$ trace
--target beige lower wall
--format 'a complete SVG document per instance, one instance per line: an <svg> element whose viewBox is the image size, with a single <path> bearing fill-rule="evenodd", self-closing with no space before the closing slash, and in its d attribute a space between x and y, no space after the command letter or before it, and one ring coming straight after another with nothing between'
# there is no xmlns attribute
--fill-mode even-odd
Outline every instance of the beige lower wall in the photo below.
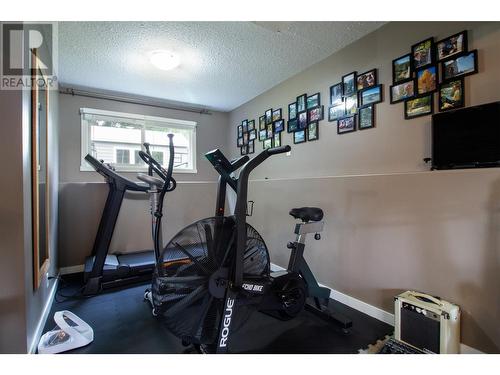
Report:
<svg viewBox="0 0 500 375"><path fill-rule="evenodd" d="M67 267L83 264L86 256L90 255L104 205L108 191L106 183L66 183L60 185L59 208L59 220L60 224L59 239L59 267ZM196 220L213 215L215 208L216 182L190 182L178 183L176 190L167 194L164 209L165 216L163 233L165 242L181 229ZM120 212L110 248L110 252L128 252L152 248L150 207L148 195L142 194L127 193Z"/></svg>
<svg viewBox="0 0 500 375"><path fill-rule="evenodd" d="M500 171L494 170L442 171L404 174L298 179L262 180L250 182L249 199L256 201L254 215L248 220L263 236L269 248L273 262L286 268L289 255L286 242L293 239L294 219L287 213L292 207L319 206L325 211L325 226L321 241L310 238L306 246L306 257L319 281L337 290L393 313L393 297L404 290L413 289L436 295L460 305L462 309L462 343L486 352L500 352L500 327L497 320L500 315L500 275L499 271L500 239Z"/></svg>

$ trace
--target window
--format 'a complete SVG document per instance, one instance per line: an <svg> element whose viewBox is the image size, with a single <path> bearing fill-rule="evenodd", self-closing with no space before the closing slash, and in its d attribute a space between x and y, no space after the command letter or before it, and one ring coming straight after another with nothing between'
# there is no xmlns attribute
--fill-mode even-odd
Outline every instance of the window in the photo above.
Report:
<svg viewBox="0 0 500 375"><path fill-rule="evenodd" d="M152 157L156 160L162 165L163 165L163 151L152 151L151 153ZM175 154L174 157L174 162L176 165L175 160Z"/></svg>
<svg viewBox="0 0 500 375"><path fill-rule="evenodd" d="M85 162L84 158L86 154L90 154L98 159L113 165L117 171L130 172L145 171L147 167L139 155L139 151L143 149L143 142L149 142L152 156L163 166L167 166L169 159L168 139L167 134L173 133L175 150L174 163L174 172L196 173L196 122L157 117L84 108L80 110L81 115L82 135L81 171L93 171L92 167Z"/></svg>
<svg viewBox="0 0 500 375"><path fill-rule="evenodd" d="M120 164L129 164L130 162L130 150L118 149L116 149L116 154L115 163Z"/></svg>

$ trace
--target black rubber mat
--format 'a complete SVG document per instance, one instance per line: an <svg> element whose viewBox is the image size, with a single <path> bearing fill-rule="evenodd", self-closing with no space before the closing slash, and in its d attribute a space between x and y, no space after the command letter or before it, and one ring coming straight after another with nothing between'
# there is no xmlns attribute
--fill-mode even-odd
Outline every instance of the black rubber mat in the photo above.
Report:
<svg viewBox="0 0 500 375"><path fill-rule="evenodd" d="M74 295L81 286L77 281L69 281L68 284L60 283L59 302L54 301L44 332L53 328L55 324L52 319L54 312L61 310L70 310L89 324L94 329L94 341L88 346L71 351L70 353L104 353L108 354L125 353L188 353L193 352L192 348L182 346L180 340L167 331L151 314L149 304L143 301L143 292L148 285L138 285L124 289L107 291L99 295L87 298L65 299L62 295ZM349 334L344 334L341 330L306 311L302 312L297 318L284 322L258 312L254 313L245 325L232 338L230 351L234 353L358 353L358 349L364 348L393 331L393 327L335 301L330 301L331 308L349 317L353 322L353 326Z"/></svg>

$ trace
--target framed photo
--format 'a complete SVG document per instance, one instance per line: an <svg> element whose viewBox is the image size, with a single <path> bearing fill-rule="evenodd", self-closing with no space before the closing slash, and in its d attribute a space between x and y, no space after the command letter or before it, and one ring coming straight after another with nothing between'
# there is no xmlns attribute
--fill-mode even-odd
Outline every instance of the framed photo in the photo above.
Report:
<svg viewBox="0 0 500 375"><path fill-rule="evenodd" d="M368 71L357 76L357 91L362 90L366 88L375 86L377 83L377 69L373 69L369 71Z"/></svg>
<svg viewBox="0 0 500 375"><path fill-rule="evenodd" d="M282 111L280 107L279 109L273 110L272 115L272 120L273 122L281 119L282 117Z"/></svg>
<svg viewBox="0 0 500 375"><path fill-rule="evenodd" d="M433 113L433 94L426 95L406 100L405 103L405 119L410 119L418 117L423 116L429 115Z"/></svg>
<svg viewBox="0 0 500 375"><path fill-rule="evenodd" d="M274 132L277 133L282 132L284 129L284 120L282 119L279 120L274 122Z"/></svg>
<svg viewBox="0 0 500 375"><path fill-rule="evenodd" d="M433 37L427 39L413 45L411 49L412 53L413 66L415 70L416 69L424 67L433 63L434 61L434 46Z"/></svg>
<svg viewBox="0 0 500 375"><path fill-rule="evenodd" d="M243 129L242 125L238 125L237 134L238 132L238 138L242 138L243 136Z"/></svg>
<svg viewBox="0 0 500 375"><path fill-rule="evenodd" d="M343 89L342 91L343 86L342 82L340 82L330 87L330 104L331 106L335 106L341 104L343 100Z"/></svg>
<svg viewBox="0 0 500 375"><path fill-rule="evenodd" d="M452 79L458 77L463 77L469 75L474 74L478 72L477 54L477 50L474 50L443 62L442 67L443 70L442 75L443 80L447 80Z"/></svg>
<svg viewBox="0 0 500 375"><path fill-rule="evenodd" d="M268 139L272 138L273 134L273 125L272 123L267 125L267 137Z"/></svg>
<svg viewBox="0 0 500 375"><path fill-rule="evenodd" d="M256 139L257 137L257 133L256 129L254 129L248 132L249 136L249 141L252 141Z"/></svg>
<svg viewBox="0 0 500 375"><path fill-rule="evenodd" d="M312 109L320 106L320 92L316 93L307 97L307 110Z"/></svg>
<svg viewBox="0 0 500 375"><path fill-rule="evenodd" d="M245 145L241 147L240 150L241 155L246 155L248 153L248 149L247 145Z"/></svg>
<svg viewBox="0 0 500 375"><path fill-rule="evenodd" d="M259 131L259 141L262 141L268 138L267 135L267 130L265 129L263 129Z"/></svg>
<svg viewBox="0 0 500 375"><path fill-rule="evenodd" d="M249 132L255 129L255 121L253 120L249 120L248 123L247 127L247 131L249 131Z"/></svg>
<svg viewBox="0 0 500 375"><path fill-rule="evenodd" d="M251 141L248 146L247 150L247 154L253 154L255 152L255 148L254 141Z"/></svg>
<svg viewBox="0 0 500 375"><path fill-rule="evenodd" d="M436 42L436 46L437 58L440 61L447 59L458 54L466 52L468 48L468 44L467 31L465 30L463 31L448 37Z"/></svg>
<svg viewBox="0 0 500 375"><path fill-rule="evenodd" d="M242 138L237 138L237 146L239 147L243 146L243 138L241 137Z"/></svg>
<svg viewBox="0 0 500 375"><path fill-rule="evenodd" d="M297 113L298 113L302 112L306 110L306 104L307 94L303 94L297 97L297 99L296 104L297 102L297 109L296 107Z"/></svg>
<svg viewBox="0 0 500 375"><path fill-rule="evenodd" d="M424 68L420 69L416 71L417 87L417 93L419 95L433 92L437 90L438 80L438 69L436 65L431 65Z"/></svg>
<svg viewBox="0 0 500 375"><path fill-rule="evenodd" d="M269 109L265 111L265 124L267 125L271 123L272 123L272 109Z"/></svg>
<svg viewBox="0 0 500 375"><path fill-rule="evenodd" d="M375 127L374 115L375 107L373 104L369 104L369 105L359 108L358 113L358 130L362 130Z"/></svg>
<svg viewBox="0 0 500 375"><path fill-rule="evenodd" d="M307 112L305 111L303 112L298 113L297 129L302 130L306 128L307 124Z"/></svg>
<svg viewBox="0 0 500 375"><path fill-rule="evenodd" d="M297 115L297 103L295 102L288 104L288 120L292 120L296 119Z"/></svg>
<svg viewBox="0 0 500 375"><path fill-rule="evenodd" d="M396 84L390 87L390 103L392 104L397 103L412 97L415 95L415 79L410 79L410 80Z"/></svg>
<svg viewBox="0 0 500 375"><path fill-rule="evenodd" d="M412 67L411 54L407 54L393 60L392 65L393 85L399 82L405 81L412 78Z"/></svg>
<svg viewBox="0 0 500 375"><path fill-rule="evenodd" d="M345 98L345 115L355 114L357 112L358 104L358 95L356 94L354 94L350 96Z"/></svg>
<svg viewBox="0 0 500 375"><path fill-rule="evenodd" d="M382 102L382 86L381 84L379 85L365 89L359 93L359 106L364 106L369 104L373 104Z"/></svg>
<svg viewBox="0 0 500 375"><path fill-rule="evenodd" d="M356 72L352 72L342 77L342 88L343 96L346 97L353 95L356 91Z"/></svg>
<svg viewBox="0 0 500 375"><path fill-rule="evenodd" d="M328 120L329 122L336 121L340 118L345 116L346 112L345 111L345 104L343 101L341 104L329 107Z"/></svg>
<svg viewBox="0 0 500 375"><path fill-rule="evenodd" d="M246 133L248 131L248 127L247 127L248 125L246 120L242 122L242 129L243 133Z"/></svg>
<svg viewBox="0 0 500 375"><path fill-rule="evenodd" d="M280 147L281 145L281 133L275 133L273 139L273 147Z"/></svg>
<svg viewBox="0 0 500 375"><path fill-rule="evenodd" d="M295 132L298 128L298 122L297 117L296 119L290 120L288 121L287 128L287 132L290 133Z"/></svg>
<svg viewBox="0 0 500 375"><path fill-rule="evenodd" d="M338 120L337 125L337 132L338 134L342 134L352 132L356 130L356 115L348 115L350 116L343 117Z"/></svg>
<svg viewBox="0 0 500 375"><path fill-rule="evenodd" d="M272 148L272 138L270 138L263 141L263 148L266 149Z"/></svg>
<svg viewBox="0 0 500 375"><path fill-rule="evenodd" d="M266 116L264 115L259 117L259 130L262 130L266 128L266 122L265 120Z"/></svg>
<svg viewBox="0 0 500 375"><path fill-rule="evenodd" d="M249 140L249 134L250 133L246 132L244 133L243 134L243 145L247 145Z"/></svg>
<svg viewBox="0 0 500 375"><path fill-rule="evenodd" d="M463 78L460 78L448 81L441 84L439 90L439 111L445 111L458 108L464 107L465 103L464 96L464 82Z"/></svg>
<svg viewBox="0 0 500 375"><path fill-rule="evenodd" d="M318 140L319 138L319 130L318 121L313 121L308 124L307 131L307 141L311 141Z"/></svg>
<svg viewBox="0 0 500 375"><path fill-rule="evenodd" d="M303 130L299 130L293 133L294 135L294 144L298 144L301 143L306 142L306 140L305 129L301 129Z"/></svg>
<svg viewBox="0 0 500 375"><path fill-rule="evenodd" d="M318 107L311 109L308 110L308 123L310 123L315 121L319 121L323 120L323 106L319 107Z"/></svg>

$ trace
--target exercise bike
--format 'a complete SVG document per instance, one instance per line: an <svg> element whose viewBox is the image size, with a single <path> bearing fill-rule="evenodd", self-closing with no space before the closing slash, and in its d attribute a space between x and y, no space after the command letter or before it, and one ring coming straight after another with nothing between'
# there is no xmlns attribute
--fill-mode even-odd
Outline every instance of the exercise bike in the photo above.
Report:
<svg viewBox="0 0 500 375"><path fill-rule="evenodd" d="M153 278L152 288L148 298L152 303L154 313L166 324L167 328L186 344L193 344L203 352L227 353L232 335L244 324L253 311L257 310L282 320L294 318L305 308L321 317L338 324L346 333L352 325L351 321L339 314L328 311L329 289L319 286L303 256L307 234L314 234L315 239L319 240L323 225L323 212L320 208L308 207L291 209L290 214L302 222L295 226L296 240L287 245L291 252L288 268L283 271L271 272L269 254L263 239L253 227L246 222L248 182L251 171L271 156L288 152L291 146L266 149L250 161L247 155L230 162L218 148L205 155L219 174L216 211L215 216L197 221L180 231L167 245L159 256ZM234 216L224 216L226 192L228 184L237 194ZM234 172L241 168L238 178L234 178ZM165 259L177 259L171 263Z"/></svg>

